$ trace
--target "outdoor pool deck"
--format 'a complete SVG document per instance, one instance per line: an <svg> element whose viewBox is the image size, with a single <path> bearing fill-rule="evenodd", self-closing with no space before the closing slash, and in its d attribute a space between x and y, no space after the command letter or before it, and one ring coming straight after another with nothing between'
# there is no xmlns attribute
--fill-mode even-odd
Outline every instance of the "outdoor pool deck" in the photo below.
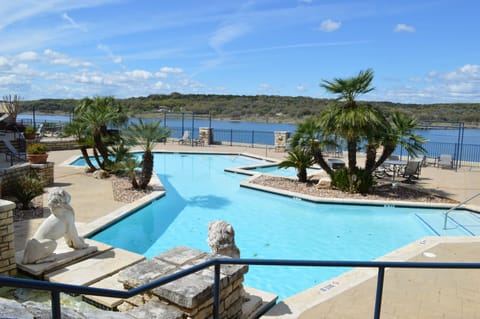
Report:
<svg viewBox="0 0 480 319"><path fill-rule="evenodd" d="M432 313L431 318L439 318L438 305L452 304L452 312L445 310L448 318L461 318L463 314L470 314L470 306L465 302L448 296L455 295L468 295L474 301L480 297L479 285L473 278L480 278L477 274L472 276L472 271L459 271L454 275L449 274L455 270L438 270L439 277L428 279L421 270L411 270L402 277L404 270L387 272L385 283L386 291L384 301L399 306L395 308L385 308L385 318L430 318L425 313ZM99 225L105 215L131 205L114 201L112 193L111 181L107 180L94 180L85 174L83 168L76 168L66 165L70 159L80 155L79 150L50 152L49 161L55 162L55 186L62 186L73 195L71 204L75 211L77 224L81 234L89 233L94 225ZM319 304L318 287L286 299L263 317L268 318L328 318L337 317L348 318L348 313L352 314L352 318L372 318L374 291L369 285L375 285L371 275L368 280L361 280L354 288L326 299L324 303ZM453 170L442 169L435 167L426 167L422 169L421 179L415 185L442 195L460 201L480 191L480 168ZM480 238L476 237L453 238L453 243L442 243L433 238L428 240L429 246L424 244L418 249L408 253L404 260L423 260L425 248L436 255L438 261L479 261ZM261 148L218 146L196 147L169 143L158 145L157 149L174 152L242 153L279 160L287 153L278 153L270 148ZM43 219L33 219L15 223L15 243L17 251L23 249L25 240L31 236ZM475 210L480 210L480 197L469 203ZM411 288L403 294L410 297L404 299L402 293L407 286ZM466 304L464 308L458 309L457 303ZM410 292L420 292L412 298ZM426 287L427 290L419 290L417 286ZM43 195L45 208L47 196ZM390 280L390 276L394 276L397 280ZM476 316L466 316L472 319ZM95 182L95 187L90 186Z"/></svg>

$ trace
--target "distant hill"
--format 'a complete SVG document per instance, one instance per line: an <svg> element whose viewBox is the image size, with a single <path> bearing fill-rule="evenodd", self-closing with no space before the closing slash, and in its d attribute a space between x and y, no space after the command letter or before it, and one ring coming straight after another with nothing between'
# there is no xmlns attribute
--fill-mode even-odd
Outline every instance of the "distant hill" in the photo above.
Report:
<svg viewBox="0 0 480 319"><path fill-rule="evenodd" d="M185 112L210 113L215 119L243 120L263 122L282 122L295 123L309 116L318 115L335 100L304 97L297 97L262 95L250 96L226 95L188 94L172 93L150 95L146 97L135 97L123 99L117 99L126 109L136 115L151 116L159 112ZM470 126L480 126L480 103L438 104L406 104L387 102L366 102L390 112L396 110L414 115L420 120L457 121L461 121ZM70 113L79 100L71 99L43 99L31 101L22 101L23 112L31 112L35 106L35 111L49 113Z"/></svg>

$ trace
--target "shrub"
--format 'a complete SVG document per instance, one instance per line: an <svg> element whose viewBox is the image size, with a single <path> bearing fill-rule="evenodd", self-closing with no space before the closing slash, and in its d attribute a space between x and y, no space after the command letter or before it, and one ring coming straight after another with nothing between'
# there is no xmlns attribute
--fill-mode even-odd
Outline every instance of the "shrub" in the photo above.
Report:
<svg viewBox="0 0 480 319"><path fill-rule="evenodd" d="M32 154L45 154L46 152L46 148L44 144L38 143L33 143L35 144L30 144L27 148L27 153Z"/></svg>
<svg viewBox="0 0 480 319"><path fill-rule="evenodd" d="M356 169L353 173L349 174L348 168L337 169L333 174L332 181L332 185L338 189L345 192L366 194L366 193L370 192L375 182L373 176L367 172L363 169Z"/></svg>
<svg viewBox="0 0 480 319"><path fill-rule="evenodd" d="M44 192L42 183L34 173L29 174L18 178L13 189L13 196L21 203L23 208L28 208L30 203L32 199L40 195Z"/></svg>
<svg viewBox="0 0 480 319"><path fill-rule="evenodd" d="M34 127L30 126L26 126L24 130L24 134L34 134L36 133Z"/></svg>

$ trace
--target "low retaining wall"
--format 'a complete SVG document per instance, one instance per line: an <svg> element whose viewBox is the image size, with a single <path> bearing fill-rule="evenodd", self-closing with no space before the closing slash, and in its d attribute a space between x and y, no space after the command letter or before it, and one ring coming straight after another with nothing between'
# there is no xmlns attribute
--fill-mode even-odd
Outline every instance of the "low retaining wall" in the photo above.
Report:
<svg viewBox="0 0 480 319"><path fill-rule="evenodd" d="M5 169L1 177L1 195L11 195L16 182L20 177L28 175L31 171L35 172L38 177L44 186L51 185L54 181L54 162L48 162L44 164L31 164L27 163L10 167L10 168Z"/></svg>
<svg viewBox="0 0 480 319"><path fill-rule="evenodd" d="M47 139L41 138L43 139L38 139L26 140L27 142L27 148L29 144L39 143L44 144L46 147L47 151L51 151L66 150L76 149L79 147L76 139L66 138L51 139Z"/></svg>
<svg viewBox="0 0 480 319"><path fill-rule="evenodd" d="M15 252L14 237L13 214L13 209L15 208L15 204L12 202L0 199L0 276L16 276L16 269Z"/></svg>

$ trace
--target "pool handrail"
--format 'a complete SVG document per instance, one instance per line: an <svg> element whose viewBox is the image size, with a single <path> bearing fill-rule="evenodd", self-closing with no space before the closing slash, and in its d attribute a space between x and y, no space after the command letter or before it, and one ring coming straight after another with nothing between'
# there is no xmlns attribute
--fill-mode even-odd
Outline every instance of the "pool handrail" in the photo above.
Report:
<svg viewBox="0 0 480 319"><path fill-rule="evenodd" d="M456 209L472 200L477 197L480 196L480 191L479 193L472 195L474 196L469 197L463 201L452 207L448 210L446 211L444 219L444 225L443 229L446 230L447 228L447 222L449 213Z"/></svg>
<svg viewBox="0 0 480 319"><path fill-rule="evenodd" d="M331 267L353 267L378 268L378 273L374 311L374 319L380 318L385 268L413 268L446 269L480 269L480 263L436 262L409 262L387 261L332 261L308 260L252 259L215 258L202 263L166 276L127 291L89 287L68 284L48 282L30 279L14 278L10 277L0 276L0 286L45 290L51 292L52 319L61 319L60 293L83 294L103 296L118 298L128 298L176 280L201 270L210 267L214 265L213 319L219 319L220 293L220 271L221 265L245 265L268 266Z"/></svg>

